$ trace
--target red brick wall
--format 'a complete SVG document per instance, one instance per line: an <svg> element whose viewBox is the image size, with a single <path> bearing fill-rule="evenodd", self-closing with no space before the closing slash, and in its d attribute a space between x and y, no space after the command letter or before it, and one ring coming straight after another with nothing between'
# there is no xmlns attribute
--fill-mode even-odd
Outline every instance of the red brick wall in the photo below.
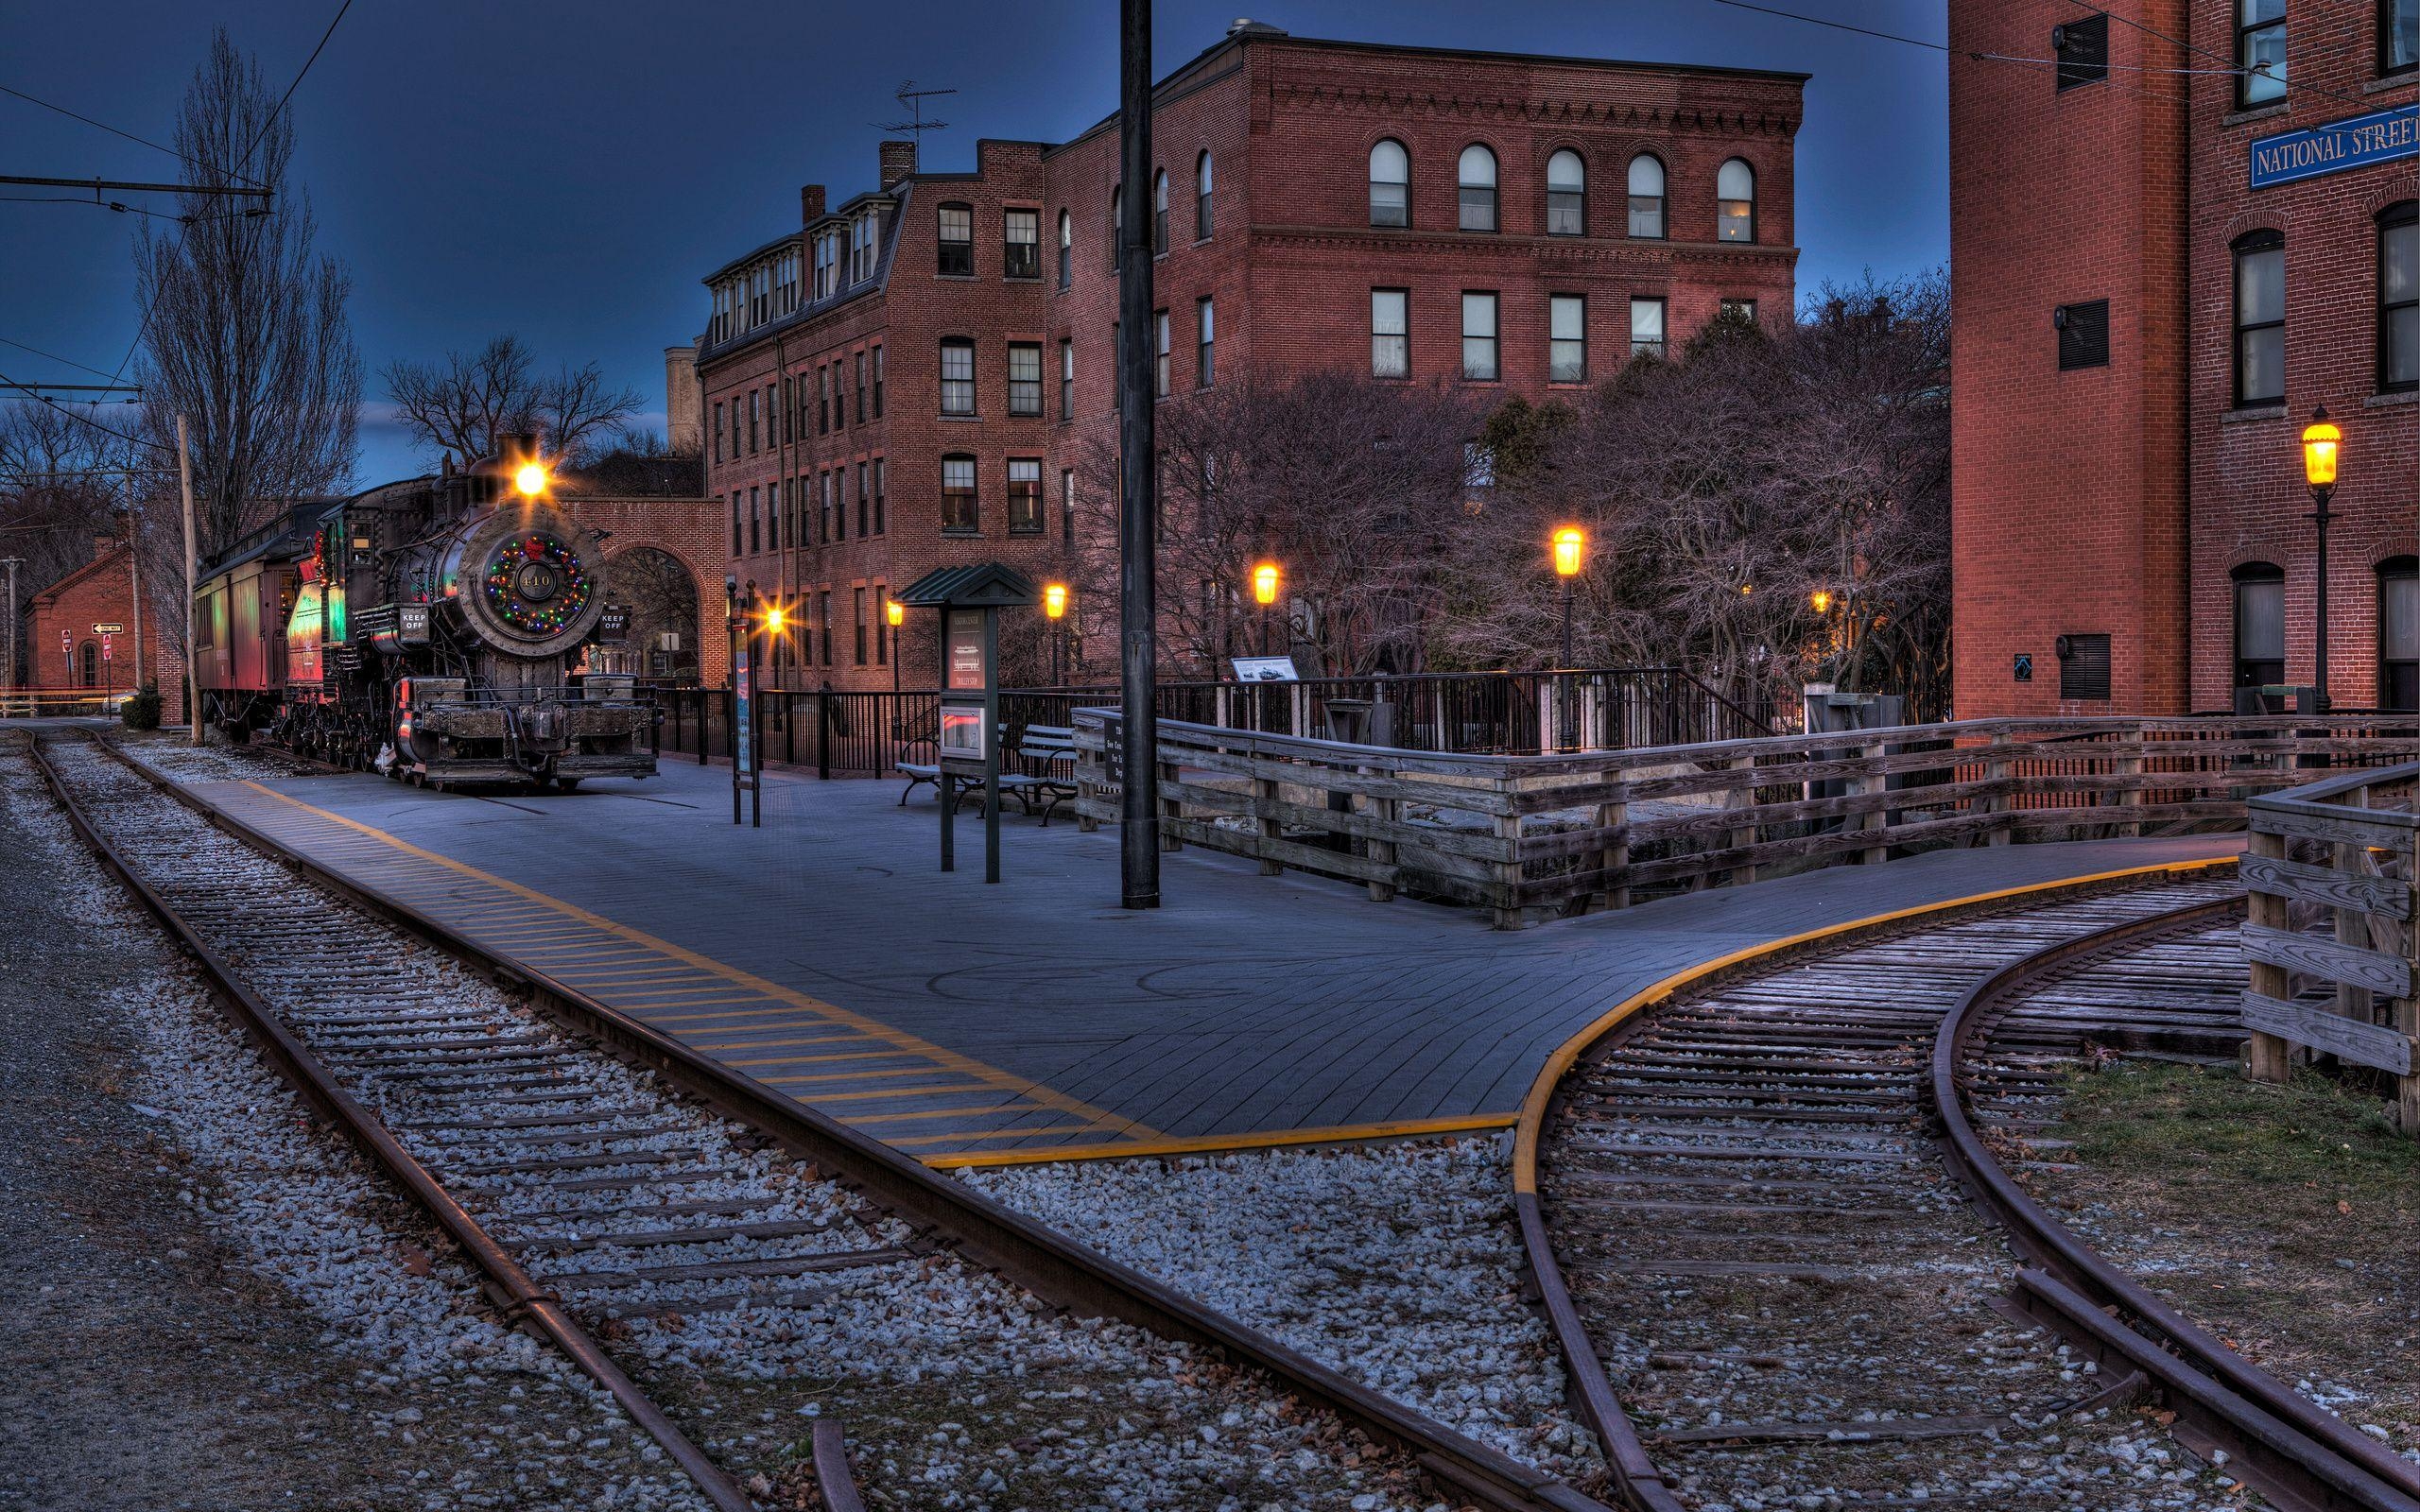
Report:
<svg viewBox="0 0 2420 1512"><path fill-rule="evenodd" d="M1499 294L1499 392L1546 398L1547 295L1588 295L1591 372L1608 376L1628 359L1630 297L1667 298L1668 339L1679 345L1728 297L1756 299L1762 319L1789 319L1793 299L1792 146L1802 92L1794 77L1332 45L1259 35L1215 49L1162 82L1153 119L1153 153L1169 176L1169 252L1154 260L1155 305L1170 314L1170 394L1195 387L1197 301L1214 300L1217 374L1367 367L1371 287L1409 288L1414 378L1460 382L1461 292L1492 288ZM913 180L887 289L789 331L707 360L706 411L772 379L780 362L807 372L829 353L879 338L889 346L886 417L847 436L802 438L791 454L710 463L710 490L721 496L840 458L888 457L890 530L886 538L739 555L737 576L795 596L831 586L838 630L833 666L803 669L841 688L887 686L890 669L854 664L850 590L904 586L935 566L997 558L1042 576L1064 573L1059 475L1114 438L1115 277L1110 266L1110 196L1120 171L1115 121L1062 146L982 142L976 174ZM1412 156L1412 227L1368 227L1367 151L1381 135L1403 141ZM1498 155L1499 232L1462 233L1456 225L1456 162L1470 142L1487 142ZM1587 235L1544 237L1546 158L1565 146L1582 152L1588 173ZM1639 150L1653 150L1668 165L1668 241L1626 236L1627 164ZM1757 242L1748 246L1715 241L1715 172L1735 155L1757 169ZM945 452L976 455L982 520L979 538L940 535L939 468ZM979 419L938 416L938 342L948 335L976 340ZM1028 204L1042 209L1042 279L1013 283L1000 277L1001 211ZM1039 537L1009 537L1005 518L1006 459L1042 459L1046 527ZM1044 419L1006 417L1006 344L1029 337L1043 343ZM946 199L975 206L974 279L937 277L935 208ZM1213 236L1195 239L1195 165L1205 148L1213 155ZM1075 419L1060 413L1059 343L1073 338L1077 359ZM1074 228L1071 287L1057 287L1057 225L1063 209ZM930 680L930 645L910 636L907 680ZM1129 194L1128 215L1150 215L1150 181ZM1104 659L1115 649L1098 635L1087 649Z"/></svg>
<svg viewBox="0 0 2420 1512"><path fill-rule="evenodd" d="M95 687L112 682L120 692L133 686L137 662L131 574L123 542L114 542L92 563L29 597L24 629L26 662L32 684L45 687L82 686L81 647L88 642L99 646L94 624L120 624L128 628L112 637L112 660L105 666L96 665ZM182 699L175 690L183 676L182 660L158 623L152 595L147 593L142 613L142 678L167 690L166 719L180 719ZM68 632L74 649L72 662L60 653L61 629ZM149 581L153 568L146 561L145 578Z"/></svg>
<svg viewBox="0 0 2420 1512"><path fill-rule="evenodd" d="M560 501L574 518L591 528L608 533L605 544L609 586L614 558L640 546L660 549L682 560L697 582L700 622L690 632L700 654L700 680L711 687L724 680L729 674L727 638L720 622L724 591L722 575L727 563L724 512L713 500L657 497L613 498L571 495Z"/></svg>
<svg viewBox="0 0 2420 1512"><path fill-rule="evenodd" d="M2411 100L2414 85L2373 79L2373 7L2364 0L2299 2L2290 9L2288 104L2239 115L2230 77L2157 71L2207 68L2234 47L2227 0L2156 0L2134 19L2205 52L2192 51L2112 20L2110 80L2058 92L2048 70L1976 60L1971 53L2046 57L2052 26L2082 12L2049 0L1951 8L1951 133L1955 667L1958 714L2166 712L2229 708L2233 675L2232 568L2267 560L2287 571L2289 681L2311 679L2314 553L2296 442L2313 406L2324 401L2347 433L2330 555L2331 693L2339 705L2370 706L2377 698L2376 562L2412 551L2420 504L2420 406L2375 392L2376 213L2420 182L2410 159L2254 192L2248 186L2247 152L2253 140ZM2287 234L2287 404L2233 413L2232 239L2257 226ZM2113 350L2109 368L2059 372L2050 313L2059 303L2109 299ZM2061 704L2052 640L2074 630L2112 635L2112 701ZM2034 655L2035 681L2014 684L2010 662L2017 651Z"/></svg>

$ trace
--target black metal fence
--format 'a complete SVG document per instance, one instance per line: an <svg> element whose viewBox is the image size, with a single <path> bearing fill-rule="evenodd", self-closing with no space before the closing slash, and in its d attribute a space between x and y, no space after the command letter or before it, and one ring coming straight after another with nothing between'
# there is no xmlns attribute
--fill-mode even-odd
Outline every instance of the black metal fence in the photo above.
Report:
<svg viewBox="0 0 2420 1512"><path fill-rule="evenodd" d="M1770 709L1742 707L1677 668L1631 668L1319 679L1282 682L1163 682L1156 692L1163 717L1265 732L1323 737L1340 730L1340 715L1373 719L1360 727L1372 743L1440 754L1534 754L1565 746L1603 750L1773 734ZM899 761L932 760L939 697L933 691L856 692L769 689L755 695L760 758L832 777L887 775ZM733 737L731 697L727 689L660 687L642 691L655 699L657 754L728 761ZM1115 707L1120 691L1112 685L1003 691L1002 720L1011 744L1027 726L1071 726L1078 707ZM1372 716L1345 700L1370 705Z"/></svg>

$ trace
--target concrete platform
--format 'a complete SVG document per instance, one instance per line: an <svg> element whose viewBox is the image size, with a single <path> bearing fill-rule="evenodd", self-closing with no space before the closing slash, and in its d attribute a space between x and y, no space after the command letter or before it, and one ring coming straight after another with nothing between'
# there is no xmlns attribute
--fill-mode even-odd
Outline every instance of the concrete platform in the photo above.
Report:
<svg viewBox="0 0 2420 1512"><path fill-rule="evenodd" d="M669 764L658 780L595 782L575 795L439 795L360 775L199 785L197 795L373 888L669 1032L769 1085L936 1164L994 1163L1064 1153L1124 1154L1510 1125L1533 1076L1560 1042L1632 993L1685 967L1797 932L2007 887L2236 852L2235 835L1962 850L1689 895L1514 934L1491 932L1479 913L1408 902L1372 903L1357 887L1305 877L1261 878L1251 865L1193 849L1164 857L1164 908L1132 914L1116 907L1116 834L1011 816L1004 824L1004 883L982 883L979 817L960 816L959 871L937 871L939 814L930 787L898 808L899 783L769 777L762 830L732 826L728 770Z"/></svg>

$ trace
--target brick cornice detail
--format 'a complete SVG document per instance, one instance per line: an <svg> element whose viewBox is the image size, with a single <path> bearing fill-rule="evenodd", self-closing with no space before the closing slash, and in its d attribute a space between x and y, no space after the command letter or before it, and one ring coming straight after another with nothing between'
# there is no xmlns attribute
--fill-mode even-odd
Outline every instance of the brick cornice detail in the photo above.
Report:
<svg viewBox="0 0 2420 1512"><path fill-rule="evenodd" d="M1472 96L1419 91L1377 90L1280 81L1270 84L1272 101L1387 114L1424 112L1436 116L1516 120L1531 124L1569 124L1605 128L1631 128L1667 132L1688 130L1730 136L1759 135L1793 136L1799 123L1789 117L1762 112L1689 110L1547 101L1504 96Z"/></svg>
<svg viewBox="0 0 2420 1512"><path fill-rule="evenodd" d="M1798 249L1760 245L1656 241L1601 240L1522 235L1434 233L1350 227L1254 227L1248 232L1254 243L1277 247L1375 248L1489 255L1510 250L1530 251L1546 264L1617 263L1622 264L1671 263L1712 266L1775 265L1786 267L1794 264Z"/></svg>

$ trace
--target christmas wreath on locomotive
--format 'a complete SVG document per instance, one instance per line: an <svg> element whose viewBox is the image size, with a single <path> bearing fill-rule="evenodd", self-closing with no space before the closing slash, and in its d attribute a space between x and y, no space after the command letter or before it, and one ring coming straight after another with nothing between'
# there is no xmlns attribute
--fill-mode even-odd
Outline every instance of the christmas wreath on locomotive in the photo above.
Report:
<svg viewBox="0 0 2420 1512"><path fill-rule="evenodd" d="M427 785L535 782L569 790L590 776L653 776L648 704L636 700L631 677L577 673L588 645L619 633L628 615L608 604L601 539L551 498L551 480L529 437L508 437L498 454L462 471L390 484L337 502L300 506L206 569L196 593L196 664L205 713L234 739L263 738L301 753Z"/></svg>

